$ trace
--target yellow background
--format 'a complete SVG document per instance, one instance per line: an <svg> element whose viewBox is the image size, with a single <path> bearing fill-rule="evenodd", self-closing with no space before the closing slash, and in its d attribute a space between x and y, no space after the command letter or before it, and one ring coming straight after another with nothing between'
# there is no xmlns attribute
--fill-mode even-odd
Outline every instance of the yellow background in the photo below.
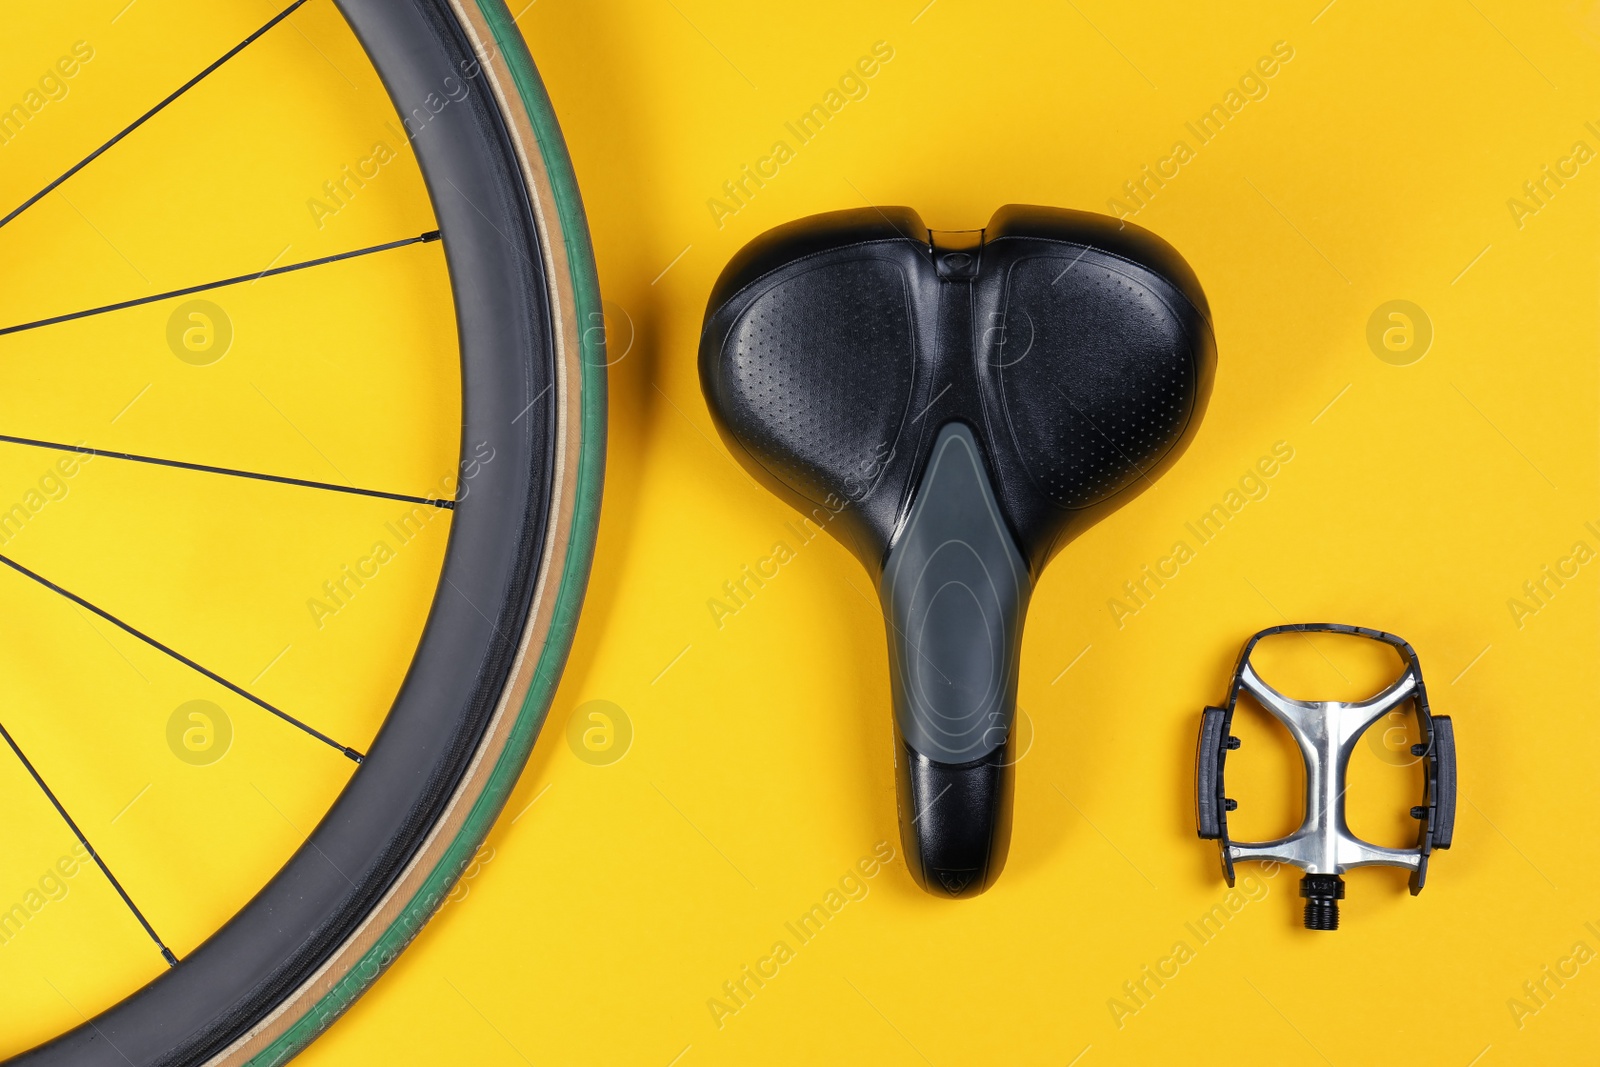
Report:
<svg viewBox="0 0 1600 1067"><path fill-rule="evenodd" d="M1600 952L1595 775L1597 573L1594 562L1520 620L1507 603L1581 542L1600 550L1596 454L1600 164L1592 161L1521 225L1506 203L1582 141L1600 151L1600 9L1591 3L1329 4L1126 7L1094 0L1004 6L951 0L768 6L697 0L537 0L519 18L560 115L589 211L611 330L611 430L605 507L592 587L567 677L532 761L475 869L392 972L302 1059L316 1065L432 1062L641 1064L1326 1062L1476 1064L1581 1062L1600 1038L1600 965L1591 961L1541 1006L1523 990L1583 944ZM1042 576L1024 641L1021 697L1035 740L1018 767L1014 839L1005 875L984 897L949 903L916 890L898 857L883 628L865 572L834 542L818 538L719 628L707 602L788 533L789 512L739 470L713 432L694 369L705 294L732 253L768 227L821 210L905 203L936 228L976 227L1010 201L1097 210L1158 160L1280 40L1294 57L1135 217L1186 256L1209 295L1218 337L1217 385L1199 434L1167 476L1069 547ZM1419 649L1436 713L1454 717L1462 772L1456 840L1415 900L1396 871L1354 871L1337 935L1303 932L1293 871L1266 877L1204 945L1187 927L1227 898L1212 846L1192 834L1192 758L1199 708L1220 698L1243 639L1266 625L1323 618L1397 631ZM1281 440L1294 456L1180 574L1120 625L1107 605ZM827 127L736 213L718 221L708 205L880 40L895 54ZM1292 764L1257 731L1239 755L1240 828L1280 829L1293 818ZM1395 367L1368 347L1368 318L1397 298L1424 308L1434 340L1420 361ZM574 708L610 700L631 720L631 749L610 766L580 761L567 735ZM809 944L785 930L883 840L897 855ZM1351 821L1381 838L1405 824L1391 809L1409 802L1370 749L1361 755ZM707 1003L784 939L796 952L775 977L720 1027ZM1132 1015L1108 1006L1182 940L1194 956Z"/></svg>

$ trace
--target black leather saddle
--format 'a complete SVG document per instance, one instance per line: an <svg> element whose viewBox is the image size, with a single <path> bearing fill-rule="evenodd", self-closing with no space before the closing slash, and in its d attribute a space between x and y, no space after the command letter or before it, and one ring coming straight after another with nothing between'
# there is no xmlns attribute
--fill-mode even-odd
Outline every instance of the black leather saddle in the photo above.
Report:
<svg viewBox="0 0 1600 1067"><path fill-rule="evenodd" d="M716 423L733 453L761 481L853 550L877 582L888 634L901 832L910 870L930 892L964 897L989 887L1003 866L1010 828L1012 741L1021 636L1030 593L1044 564L1074 536L1147 485L1176 458L1194 431L1209 395L1216 355L1207 304L1194 274L1174 249L1143 229L1090 213L1009 205L982 230L930 232L910 208L865 209L814 216L770 231L743 249L724 270L710 298L700 352L702 384Z"/></svg>

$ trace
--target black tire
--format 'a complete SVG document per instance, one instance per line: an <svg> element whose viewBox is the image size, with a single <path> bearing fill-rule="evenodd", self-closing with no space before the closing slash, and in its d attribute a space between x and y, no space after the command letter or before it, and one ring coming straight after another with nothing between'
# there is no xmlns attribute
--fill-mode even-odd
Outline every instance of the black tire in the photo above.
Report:
<svg viewBox="0 0 1600 1067"><path fill-rule="evenodd" d="M605 391L599 294L580 201L548 100L509 13L499 0L336 0L383 79L400 116L429 115L411 131L442 235L461 333L464 456L491 448L456 507L441 581L409 675L362 765L308 840L249 904L177 966L100 1016L16 1059L32 1065L281 1064L327 1028L395 958L439 905L490 829L530 751L565 663L591 561L603 466ZM435 113L426 99L457 84L469 91Z"/></svg>

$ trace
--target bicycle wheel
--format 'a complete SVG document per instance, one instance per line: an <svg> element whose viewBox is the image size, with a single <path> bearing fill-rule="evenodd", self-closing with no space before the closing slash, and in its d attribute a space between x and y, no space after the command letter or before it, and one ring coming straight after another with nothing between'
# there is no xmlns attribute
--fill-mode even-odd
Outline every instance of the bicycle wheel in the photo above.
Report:
<svg viewBox="0 0 1600 1067"><path fill-rule="evenodd" d="M0 918L0 967L19 1064L283 1063L317 1036L379 976L439 906L491 827L530 751L566 661L592 557L604 457L605 377L599 293L580 200L550 104L509 11L500 0L300 0L257 12L254 5L196 5L188 24L117 1L91 13L111 44L69 49L0 129L31 191L1 220L0 493L17 492L20 510L0 514L0 583L8 600L0 671L0 799L20 815L7 868L27 888ZM360 157L299 150L314 141L345 144L336 105L314 106L325 91L390 131ZM195 180L205 166L179 151L199 128L233 177L228 183ZM249 31L178 74L170 64L247 17ZM113 77L112 62L166 36L173 43ZM67 1010L75 1024L40 1044L34 1031ZM88 94L93 73L101 105L73 112L70 93ZM250 804L282 820L228 826ZM310 819L283 859L267 846ZM158 251L162 228L201 217ZM239 189L288 188L250 203ZM79 145L44 168L49 146ZM137 778L152 782L112 815ZM284 635L298 635L253 677ZM145 815L177 813L175 827Z"/></svg>

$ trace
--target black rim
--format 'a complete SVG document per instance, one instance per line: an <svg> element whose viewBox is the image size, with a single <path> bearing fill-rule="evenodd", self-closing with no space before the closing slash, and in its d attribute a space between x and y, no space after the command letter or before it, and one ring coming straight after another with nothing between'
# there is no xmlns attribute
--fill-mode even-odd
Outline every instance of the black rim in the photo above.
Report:
<svg viewBox="0 0 1600 1067"><path fill-rule="evenodd" d="M265 888L216 934L158 979L100 1016L13 1061L38 1065L150 1065L200 1062L224 1050L310 977L377 906L444 811L483 736L510 676L531 603L551 502L557 411L555 351L538 236L509 132L447 0L336 0L378 70L401 117L428 116L407 126L440 224L457 313L462 363L463 457L479 460L461 484L439 588L408 676L365 761L310 837ZM458 96L436 114L425 103L446 91Z"/></svg>

